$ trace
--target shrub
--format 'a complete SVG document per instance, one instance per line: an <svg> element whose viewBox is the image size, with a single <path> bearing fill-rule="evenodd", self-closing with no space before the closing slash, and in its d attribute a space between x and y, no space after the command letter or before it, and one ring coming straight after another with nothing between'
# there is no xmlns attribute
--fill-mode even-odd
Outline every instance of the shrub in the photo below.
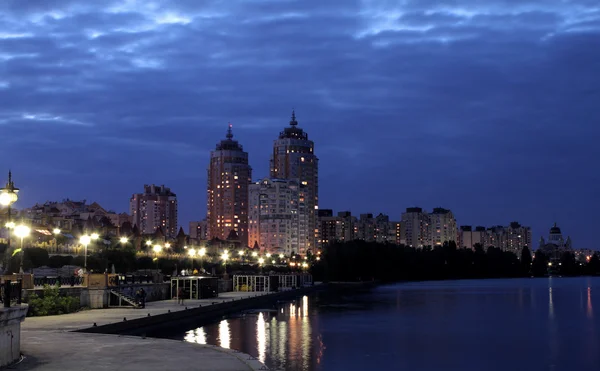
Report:
<svg viewBox="0 0 600 371"><path fill-rule="evenodd" d="M59 286L54 286L44 285L43 292L43 296L39 296L35 294L30 295L28 299L29 309L28 316L41 316L63 314L75 312L80 309L80 300L76 297L60 295Z"/></svg>

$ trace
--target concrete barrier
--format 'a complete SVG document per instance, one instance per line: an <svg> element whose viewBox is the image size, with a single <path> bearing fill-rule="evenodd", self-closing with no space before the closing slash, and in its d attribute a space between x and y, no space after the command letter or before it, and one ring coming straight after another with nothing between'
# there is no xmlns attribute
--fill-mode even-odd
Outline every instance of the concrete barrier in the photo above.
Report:
<svg viewBox="0 0 600 371"><path fill-rule="evenodd" d="M12 363L19 359L21 354L20 349L20 334L21 323L25 318L28 309L27 305L23 304L6 308L0 308L0 335L0 367L2 367Z"/></svg>
<svg viewBox="0 0 600 371"><path fill-rule="evenodd" d="M186 326L192 323L199 326L227 315L237 313L244 310L257 308L275 304L277 301L297 298L317 291L326 289L327 285L323 284L299 289L267 294L259 293L254 297L247 298L233 301L222 302L211 305L193 308L186 310L173 312L103 325L80 330L78 332L129 335L139 335L154 331L158 331L162 328L168 328L172 329L181 326Z"/></svg>

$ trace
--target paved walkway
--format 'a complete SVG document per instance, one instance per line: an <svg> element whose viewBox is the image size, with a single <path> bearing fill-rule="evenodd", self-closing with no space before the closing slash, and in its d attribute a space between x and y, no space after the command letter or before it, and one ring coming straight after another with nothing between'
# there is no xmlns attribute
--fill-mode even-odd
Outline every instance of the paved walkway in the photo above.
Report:
<svg viewBox="0 0 600 371"><path fill-rule="evenodd" d="M95 322L98 326L123 321L123 317L129 320L139 318L161 314L183 310L201 305L204 307L210 305L214 302L220 303L226 301L237 300L260 295L262 293L228 292L226 293L220 293L218 298L195 300L186 300L183 306L178 304L176 299L152 302L146 303L146 308L140 309L134 309L130 307L126 307L88 310L75 313L55 316L33 317L28 317L22 325L22 330L55 330L72 331L92 327Z"/></svg>
<svg viewBox="0 0 600 371"><path fill-rule="evenodd" d="M201 371L245 371L258 370L264 365L245 354L216 347L163 339L97 334L76 333L53 331L23 331L22 336L22 351L26 358L19 364L10 368L16 370L62 371L67 370L94 371L99 370L140 371L196 370Z"/></svg>
<svg viewBox="0 0 600 371"><path fill-rule="evenodd" d="M22 323L21 334L21 350L25 357L24 361L11 369L20 370L42 370L46 371L79 370L84 371L107 370L132 371L177 370L243 371L265 369L263 364L246 354L208 345L202 345L173 340L101 334L75 333L69 331L92 327L94 321L98 326L122 321L125 316L128 320L166 313L183 310L193 307L210 305L214 302L237 300L260 295L256 293L231 292L219 294L218 298L198 300L186 300L184 306L177 304L176 300L149 302L144 309L120 308L98 309L63 315L40 317L29 317Z"/></svg>

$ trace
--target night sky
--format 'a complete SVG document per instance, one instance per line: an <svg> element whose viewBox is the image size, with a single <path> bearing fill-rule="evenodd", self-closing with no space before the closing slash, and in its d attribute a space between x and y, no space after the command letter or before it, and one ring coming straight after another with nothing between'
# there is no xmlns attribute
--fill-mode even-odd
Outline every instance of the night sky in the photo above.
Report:
<svg viewBox="0 0 600 371"><path fill-rule="evenodd" d="M178 194L181 224L187 232L187 221L203 219L206 212L206 172L210 151L224 136L230 120L235 136L249 153L255 180L268 175L269 156L279 131L288 125L294 107L300 126L308 132L320 161L320 208L387 214L396 221L404 209L411 206L451 208L460 225L505 225L514 220L533 227L534 247L555 220L572 239L575 248L597 248L600 160L600 7L597 0L567 1L489 0L441 1L419 0L389 1L316 0L138 1L1 0L0 13L0 172L12 168L16 185L23 190L17 208L63 198L95 200L111 210L128 211L129 197L149 183L165 184Z"/></svg>

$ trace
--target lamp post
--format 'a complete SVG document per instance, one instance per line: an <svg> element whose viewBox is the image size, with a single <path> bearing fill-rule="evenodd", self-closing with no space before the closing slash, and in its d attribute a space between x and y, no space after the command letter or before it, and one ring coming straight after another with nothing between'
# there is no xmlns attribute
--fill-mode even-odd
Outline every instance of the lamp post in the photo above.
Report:
<svg viewBox="0 0 600 371"><path fill-rule="evenodd" d="M188 249L188 255L190 256L191 260L191 267L193 273L194 267L194 257L196 254L196 250L192 248L193 249Z"/></svg>
<svg viewBox="0 0 600 371"><path fill-rule="evenodd" d="M29 236L31 229L27 226L23 224L19 225L14 228L14 232L17 237L20 238L21 244L20 242L21 254L19 273L22 274L24 273L23 266L24 255L23 242L24 238Z"/></svg>
<svg viewBox="0 0 600 371"><path fill-rule="evenodd" d="M158 270L158 254L162 249L162 248L159 244L153 246L153 250L155 253L156 267L157 272Z"/></svg>
<svg viewBox="0 0 600 371"><path fill-rule="evenodd" d="M258 261L260 269L261 275L263 271L264 258L263 259L262 257L258 259Z"/></svg>
<svg viewBox="0 0 600 371"><path fill-rule="evenodd" d="M58 253L58 243L57 238L61 231L59 228L54 228L53 230L55 245L56 252Z"/></svg>
<svg viewBox="0 0 600 371"><path fill-rule="evenodd" d="M225 250L221 257L224 263L224 276L228 275L227 274L227 261L229 258L229 254L227 250Z"/></svg>
<svg viewBox="0 0 600 371"><path fill-rule="evenodd" d="M84 244L84 273L87 273L87 249L92 239L91 236L88 235L84 235L80 237L80 242L83 246Z"/></svg>
<svg viewBox="0 0 600 371"><path fill-rule="evenodd" d="M202 247L202 249L201 247L197 253L200 258L200 270L203 271L203 258L206 254L206 248Z"/></svg>
<svg viewBox="0 0 600 371"><path fill-rule="evenodd" d="M14 182L12 180L12 174L10 170L8 176L8 181L5 187L0 189L0 204L7 207L7 220L6 227L10 229L10 224L14 229L14 224L11 220L11 205L15 203L18 199L18 195L19 189L14 186ZM11 246L10 233L8 233L7 242L7 246L9 250Z"/></svg>

